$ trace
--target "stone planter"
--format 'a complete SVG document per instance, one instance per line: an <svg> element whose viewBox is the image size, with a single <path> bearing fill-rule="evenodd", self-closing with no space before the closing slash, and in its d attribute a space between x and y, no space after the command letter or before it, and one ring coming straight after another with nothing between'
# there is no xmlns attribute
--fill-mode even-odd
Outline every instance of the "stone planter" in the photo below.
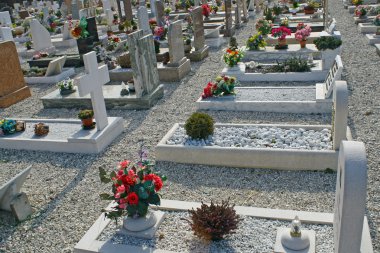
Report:
<svg viewBox="0 0 380 253"><path fill-rule="evenodd" d="M189 52L193 49L192 48L191 44L187 45L185 43L184 48L185 53L191 53Z"/></svg>
<svg viewBox="0 0 380 253"><path fill-rule="evenodd" d="M83 38L77 39L77 44L78 50L80 55L83 55L92 51L94 46L94 44L93 37L89 37L82 39Z"/></svg>
<svg viewBox="0 0 380 253"><path fill-rule="evenodd" d="M307 40L301 40L300 43L301 48L305 48L306 46Z"/></svg>
<svg viewBox="0 0 380 253"><path fill-rule="evenodd" d="M138 232L146 230L152 227L156 224L158 219L153 211L148 211L147 215L144 217L132 218L134 217L128 217L124 218L123 223L123 227L127 230L133 232Z"/></svg>
<svg viewBox="0 0 380 253"><path fill-rule="evenodd" d="M64 96L64 95L68 95L73 93L77 90L75 89L61 89L60 92L60 94Z"/></svg>

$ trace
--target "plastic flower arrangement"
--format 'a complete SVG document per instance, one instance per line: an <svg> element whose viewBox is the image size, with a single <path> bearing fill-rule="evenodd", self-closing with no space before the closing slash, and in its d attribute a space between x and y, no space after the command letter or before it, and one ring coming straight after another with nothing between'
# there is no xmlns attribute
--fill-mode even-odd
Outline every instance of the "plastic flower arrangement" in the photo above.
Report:
<svg viewBox="0 0 380 253"><path fill-rule="evenodd" d="M277 39L282 40L286 38L286 36L292 35L291 34L291 30L289 28L282 26L278 28L273 28L271 32L271 33L274 38L279 38Z"/></svg>
<svg viewBox="0 0 380 253"><path fill-rule="evenodd" d="M273 25L271 21L266 20L262 18L257 21L255 26L257 31L261 32L262 35L266 35L270 33L272 29Z"/></svg>
<svg viewBox="0 0 380 253"><path fill-rule="evenodd" d="M74 86L74 80L69 78L66 79L59 82L58 83L57 85L60 90L73 90Z"/></svg>
<svg viewBox="0 0 380 253"><path fill-rule="evenodd" d="M307 40L307 39L310 35L312 30L310 26L308 25L305 26L304 23L299 23L297 26L297 30L295 34L295 39L298 41L303 41Z"/></svg>
<svg viewBox="0 0 380 253"><path fill-rule="evenodd" d="M154 38L157 40L164 40L166 35L167 31L165 27L162 27L156 26L153 31Z"/></svg>
<svg viewBox="0 0 380 253"><path fill-rule="evenodd" d="M112 49L108 51L110 51L114 50L118 45L120 42L121 41L119 37L115 35L112 35L108 37L108 40L109 46L108 48Z"/></svg>
<svg viewBox="0 0 380 253"><path fill-rule="evenodd" d="M367 15L368 11L368 9L369 9L367 5L360 5L355 8L355 12L354 13L356 17L362 17L366 15Z"/></svg>
<svg viewBox="0 0 380 253"><path fill-rule="evenodd" d="M266 43L263 36L262 36L260 32L256 33L256 34L251 36L247 41L246 45L249 51L250 50L259 50L261 48L265 48L266 44Z"/></svg>
<svg viewBox="0 0 380 253"><path fill-rule="evenodd" d="M227 75L221 75L223 76L218 76L215 81L216 82L209 82L205 88L204 88L202 96L203 99L214 96L218 96L235 95L235 91L234 90L235 86L239 84L235 77L225 76Z"/></svg>
<svg viewBox="0 0 380 253"><path fill-rule="evenodd" d="M74 26L71 31L72 36L76 39L80 39L87 38L89 36L89 32L85 29L87 29L87 24L86 17L85 19L84 17L80 19L79 23Z"/></svg>
<svg viewBox="0 0 380 253"><path fill-rule="evenodd" d="M16 126L17 122L15 120L7 119L1 119L0 122L0 131L1 131L0 135L5 134L3 135L12 134L16 132Z"/></svg>
<svg viewBox="0 0 380 253"><path fill-rule="evenodd" d="M207 18L209 17L211 10L210 6L207 4L202 4L201 9L202 7L202 15L206 17Z"/></svg>
<svg viewBox="0 0 380 253"><path fill-rule="evenodd" d="M378 15L374 18L373 24L377 26L380 26L380 14Z"/></svg>
<svg viewBox="0 0 380 253"><path fill-rule="evenodd" d="M106 200L114 200L116 203L112 210L105 210L107 218L114 219L127 215L127 216L136 218L139 217L145 217L148 211L149 205L160 205L160 197L158 193L166 180L166 177L154 171L154 164L146 159L146 152L142 150L139 151L140 159L136 164L128 160L120 162L116 170L107 175L106 171L102 168L99 169L99 175L102 183L112 183L112 194L104 193L100 195L101 199Z"/></svg>
<svg viewBox="0 0 380 253"><path fill-rule="evenodd" d="M362 4L363 2L363 0L352 0L352 4L356 6L358 6Z"/></svg>
<svg viewBox="0 0 380 253"><path fill-rule="evenodd" d="M283 26L288 27L289 25L289 20L286 16L285 18L282 18L280 22L280 26Z"/></svg>
<svg viewBox="0 0 380 253"><path fill-rule="evenodd" d="M228 48L226 51L223 56L224 61L229 67L233 67L237 65L242 59L244 55L243 50L238 48L234 49Z"/></svg>

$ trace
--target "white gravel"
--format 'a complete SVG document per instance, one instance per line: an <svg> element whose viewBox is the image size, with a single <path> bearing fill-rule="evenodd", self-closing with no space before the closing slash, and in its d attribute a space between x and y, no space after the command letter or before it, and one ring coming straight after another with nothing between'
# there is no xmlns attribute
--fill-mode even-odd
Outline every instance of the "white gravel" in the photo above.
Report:
<svg viewBox="0 0 380 253"><path fill-rule="evenodd" d="M261 219L245 216L240 216L243 220L240 222L235 234L227 236L225 240L209 243L203 241L194 235L188 223L184 219L189 219L188 213L184 212L166 212L166 216L153 239L149 240L122 235L115 233L121 228L121 224L117 225L113 222L108 225L98 239L102 241L110 240L114 244L124 244L136 246L143 246L178 252L183 252L202 253L206 252L213 253L232 253L236 252L245 253L253 253L272 252L276 237L277 227L289 227L290 222L274 220ZM303 229L313 229L316 233L316 253L333 253L333 227L328 225L319 225L303 224Z"/></svg>
<svg viewBox="0 0 380 253"><path fill-rule="evenodd" d="M219 74L224 65L220 60L223 50L210 50L210 56L201 63L192 63L192 72L181 82L166 84L164 98L148 111L109 110L108 115L124 117L125 131L100 155L64 154L45 152L20 151L1 149L0 157L0 182L7 180L30 164L34 167L22 190L27 193L34 212L30 220L18 224L8 213L0 212L0 253L65 253L72 252L75 245L99 216L102 209L110 203L99 199L98 194L110 189L99 182L97 167L103 166L109 170L114 169L119 160L137 158L138 140L143 139L154 160L154 148L175 122L184 122L196 109L195 101L199 98L205 85ZM336 175L318 172L228 168L219 166L190 165L159 162L158 167L169 177L169 182L162 192L164 198L188 201L204 201L217 200L230 197L236 205L324 212L332 212L333 207ZM337 19L337 29L341 31L344 43L342 57L345 67L342 78L348 81L349 89L349 125L355 140L362 141L366 144L368 160L368 188L367 211L375 252L380 252L380 175L378 171L380 164L380 139L379 128L380 102L378 98L380 93L378 74L380 59L375 50L358 31L352 17L343 7L341 1L329 1L331 14ZM326 114L308 115L273 113L243 112L225 112L218 111L208 113L219 123L331 124L331 115ZM54 84L36 84L31 86L33 96L6 109L0 109L0 117L76 118L78 110L56 109L43 110L40 98L56 89ZM254 20L236 34L240 45L244 45L246 40L254 31ZM269 84L273 86L285 84L279 82ZM84 69L76 69L77 73Z"/></svg>
<svg viewBox="0 0 380 253"><path fill-rule="evenodd" d="M171 137L167 140L166 144L171 145L200 146L238 147L251 148L263 148L286 149L324 150L332 150L331 130L327 129L319 130L306 130L302 128L297 129L293 128L288 129L276 127L245 126L241 127L227 126L216 126L214 130L214 134L205 139L193 139L187 135L184 127L178 127Z"/></svg>

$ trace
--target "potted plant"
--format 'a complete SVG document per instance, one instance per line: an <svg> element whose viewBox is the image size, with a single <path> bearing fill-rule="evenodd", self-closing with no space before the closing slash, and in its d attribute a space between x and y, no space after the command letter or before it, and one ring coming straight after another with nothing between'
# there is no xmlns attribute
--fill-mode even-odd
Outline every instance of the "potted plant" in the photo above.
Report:
<svg viewBox="0 0 380 253"><path fill-rule="evenodd" d="M331 67L335 60L336 55L337 55L341 53L341 48L342 40L339 38L332 36L324 36L319 38L318 38L313 41L318 50L322 52L322 63L323 69L328 69Z"/></svg>
<svg viewBox="0 0 380 253"><path fill-rule="evenodd" d="M158 194L167 178L154 170L154 164L150 161L146 159L147 153L141 149L139 153L140 159L138 162L134 163L128 160L120 162L116 171L107 173L104 168L99 168L99 174L101 183L111 183L112 194L106 193L100 194L100 198L104 200L113 200L115 203L111 210L103 210L107 218L117 221L118 218L123 217L123 227L129 231L142 231L154 226L157 222L157 218L154 211L149 210L149 205L160 205L160 195Z"/></svg>
<svg viewBox="0 0 380 253"><path fill-rule="evenodd" d="M264 37L262 36L260 32L256 33L256 34L251 36L247 41L246 45L249 51L250 50L259 50L261 48L265 48L266 44Z"/></svg>
<svg viewBox="0 0 380 253"><path fill-rule="evenodd" d="M32 41L27 41L26 43L25 41L25 46L27 50L31 50L32 48L32 43L33 45Z"/></svg>
<svg viewBox="0 0 380 253"><path fill-rule="evenodd" d="M172 10L170 7L168 7L164 9L164 12L166 16L169 16Z"/></svg>
<svg viewBox="0 0 380 253"><path fill-rule="evenodd" d="M264 37L270 33L273 26L272 22L261 18L256 22L255 26L257 31L261 32L261 33Z"/></svg>
<svg viewBox="0 0 380 253"><path fill-rule="evenodd" d="M93 110L81 110L78 114L78 118L81 119L82 123L82 127L85 129L93 128L94 127L94 123L93 120L94 114Z"/></svg>
<svg viewBox="0 0 380 253"><path fill-rule="evenodd" d="M213 5L210 7L213 14L216 14L219 9L220 8L216 5Z"/></svg>
<svg viewBox="0 0 380 253"><path fill-rule="evenodd" d="M205 88L202 94L202 99L203 99L214 96L222 96L235 95L235 89L234 91L235 86L239 84L235 77L228 76L224 75L220 76L218 76L215 80L215 82L209 82Z"/></svg>
<svg viewBox="0 0 380 253"><path fill-rule="evenodd" d="M80 21L73 27L71 31L71 35L77 40L77 44L79 53L81 55L85 54L93 50L93 37L89 36L89 32L85 29L87 29L87 22L85 17L82 17Z"/></svg>
<svg viewBox="0 0 380 253"><path fill-rule="evenodd" d="M263 13L265 17L265 21L266 20L273 22L274 21L274 17L272 13L272 9L268 8L266 8Z"/></svg>
<svg viewBox="0 0 380 253"><path fill-rule="evenodd" d="M287 36L291 35L291 31L289 28L282 26L278 27L280 28L273 28L271 33L274 38L278 38L278 44L274 47L277 49L286 49L288 48L286 40L286 36Z"/></svg>
<svg viewBox="0 0 380 253"><path fill-rule="evenodd" d="M304 13L307 14L311 15L314 14L315 10L318 7L318 3L314 1L309 1L305 7L304 8Z"/></svg>
<svg viewBox="0 0 380 253"><path fill-rule="evenodd" d="M297 30L295 34L295 39L300 42L301 48L305 48L308 36L309 37L311 33L311 31L312 31L310 26L303 23L299 23L297 26Z"/></svg>
<svg viewBox="0 0 380 253"><path fill-rule="evenodd" d="M360 5L356 7L354 12L355 16L361 19L365 19L367 18L366 14L367 15L369 7L366 5Z"/></svg>
<svg viewBox="0 0 380 253"><path fill-rule="evenodd" d="M74 83L73 79L68 78L68 79L63 80L59 82L58 83L57 85L60 91L60 94L63 95L67 95L75 92L77 90L74 87Z"/></svg>
<svg viewBox="0 0 380 253"><path fill-rule="evenodd" d="M223 56L224 62L231 68L232 68L238 65L238 64L242 59L244 55L243 50L237 48L235 49L227 48L226 51Z"/></svg>

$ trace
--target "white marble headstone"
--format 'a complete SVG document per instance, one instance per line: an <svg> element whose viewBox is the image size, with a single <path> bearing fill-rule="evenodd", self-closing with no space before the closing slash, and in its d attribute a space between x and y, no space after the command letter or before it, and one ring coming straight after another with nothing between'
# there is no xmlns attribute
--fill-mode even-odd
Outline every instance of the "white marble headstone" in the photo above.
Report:
<svg viewBox="0 0 380 253"><path fill-rule="evenodd" d="M6 25L8 26L12 25L12 23L9 11L2 11L4 12L0 12L0 21L2 25Z"/></svg>
<svg viewBox="0 0 380 253"><path fill-rule="evenodd" d="M114 21L113 15L113 11L110 9L106 9L105 12L107 21L107 25L110 26L114 25L113 24L113 19Z"/></svg>
<svg viewBox="0 0 380 253"><path fill-rule="evenodd" d="M72 39L72 36L69 29L69 22L67 21L65 21L63 27L62 36L63 40L67 40Z"/></svg>
<svg viewBox="0 0 380 253"><path fill-rule="evenodd" d="M37 51L52 47L53 47L51 40L50 34L45 27L40 24L38 20L34 19L32 19L30 23L32 38L34 46L34 49Z"/></svg>
<svg viewBox="0 0 380 253"><path fill-rule="evenodd" d="M13 37L11 28L7 27L0 27L0 34L3 41L14 41L14 38Z"/></svg>
<svg viewBox="0 0 380 253"><path fill-rule="evenodd" d="M79 82L78 91L80 96L85 96L90 93L91 97L92 105L96 122L97 129L100 131L104 129L108 125L108 121L105 103L103 93L102 86L110 81L110 79L107 65L98 66L96 54L94 51L84 54L83 59L86 71L86 75L82 76L78 78Z"/></svg>
<svg viewBox="0 0 380 253"><path fill-rule="evenodd" d="M333 133L333 150L339 150L342 141L347 139L347 132L348 110L348 94L347 83L344 81L335 81L334 90L334 109L333 114L334 112Z"/></svg>
<svg viewBox="0 0 380 253"><path fill-rule="evenodd" d="M110 0L102 0L103 6L103 10L111 9L111 5L109 1Z"/></svg>
<svg viewBox="0 0 380 253"><path fill-rule="evenodd" d="M52 76L57 75L62 73L63 67L65 63L66 59L66 56L62 56L55 59L50 62L49 63L45 76Z"/></svg>
<svg viewBox="0 0 380 253"><path fill-rule="evenodd" d="M146 35L151 33L150 27L149 24L149 16L147 10L148 9L144 6L140 6L138 9L137 13L138 19L138 23L139 29L143 30L144 34Z"/></svg>
<svg viewBox="0 0 380 253"><path fill-rule="evenodd" d="M325 86L324 90L325 94L325 98L329 98L330 97L332 92L333 92L333 87L335 83L335 81L340 79L343 69L343 65L341 59L342 58L338 55L337 55L334 62L333 66L330 69L327 77L325 81Z"/></svg>
<svg viewBox="0 0 380 253"><path fill-rule="evenodd" d="M339 154L337 177L334 214L334 243L335 253L366 253L361 251L363 224L366 204L367 174L367 164L365 148L363 142L343 141L341 147Z"/></svg>

